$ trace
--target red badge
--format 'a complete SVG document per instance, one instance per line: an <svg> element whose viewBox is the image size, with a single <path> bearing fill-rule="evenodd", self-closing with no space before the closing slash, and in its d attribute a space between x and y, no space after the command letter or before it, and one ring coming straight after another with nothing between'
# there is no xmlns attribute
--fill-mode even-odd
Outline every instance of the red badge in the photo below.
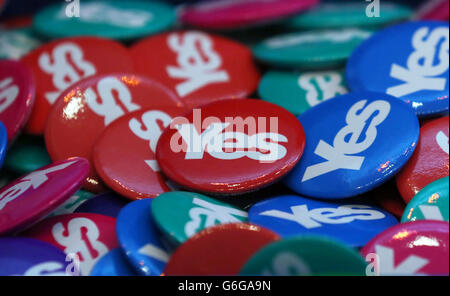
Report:
<svg viewBox="0 0 450 296"><path fill-rule="evenodd" d="M216 1L208 1L188 6L182 10L181 18L184 23L191 25L213 29L227 29L251 25L258 23L271 21L297 13L317 4L318 0L248 0L244 1L238 0L220 0Z"/></svg>
<svg viewBox="0 0 450 296"><path fill-rule="evenodd" d="M177 275L238 275L240 271L249 258L266 245L280 239L278 235L267 229L256 225L240 223L224 224L211 227L200 232L178 247L171 257L164 271L164 275L170 276Z"/></svg>
<svg viewBox="0 0 450 296"><path fill-rule="evenodd" d="M434 181L449 175L449 117L443 117L438 119L430 121L423 125L420 129L420 136L418 145L413 155L397 177L397 186L404 200L408 203L414 195L418 193L422 188Z"/></svg>
<svg viewBox="0 0 450 296"><path fill-rule="evenodd" d="M449 271L449 223L441 221L423 220L399 224L383 232L370 241L361 251L362 254L372 267L373 275L398 275L402 276L415 275L448 275Z"/></svg>
<svg viewBox="0 0 450 296"><path fill-rule="evenodd" d="M55 209L74 194L81 186L85 179L89 171L89 164L86 159L78 158L72 158L42 168L16 180L0 190L0 235L7 233L12 233L22 230L48 214Z"/></svg>
<svg viewBox="0 0 450 296"><path fill-rule="evenodd" d="M256 90L260 76L253 62L251 51L244 46L233 41L220 37L197 31L187 31L185 32L175 32L167 33L148 38L138 43L131 48L131 53L137 72L159 81L173 90L190 107L200 106L217 100L235 98L245 98Z"/></svg>
<svg viewBox="0 0 450 296"><path fill-rule="evenodd" d="M276 105L264 101L252 99L244 100L226 100L213 103L199 109L195 109L184 117L174 119L169 127L161 136L157 147L156 156L161 169L167 177L176 183L184 187L202 192L221 194L239 194L255 190L275 182L292 169L299 160L303 152L305 141L305 136L302 126L295 116L286 110Z"/></svg>
<svg viewBox="0 0 450 296"><path fill-rule="evenodd" d="M83 213L77 214L67 214L45 219L34 226L26 234L26 236L47 242L57 247L66 253L73 262L75 267L80 266L81 275L89 275L92 268L98 260L109 251L119 246L117 241L115 229L116 219L111 217L97 214Z"/></svg>
<svg viewBox="0 0 450 296"><path fill-rule="evenodd" d="M369 197L377 204L384 209L395 216L396 218L400 219L402 216L406 206L406 204L402 197L398 191L396 184L395 179L386 183L372 191L368 193Z"/></svg>
<svg viewBox="0 0 450 296"><path fill-rule="evenodd" d="M103 181L112 189L122 195L131 199L138 199L154 197L169 190L160 172L155 156L156 147L158 140L164 129L168 126L173 118L186 112L186 108L181 107L157 107L147 110L134 112L117 120L107 127L95 144L93 152L93 157L95 168Z"/></svg>
<svg viewBox="0 0 450 296"><path fill-rule="evenodd" d="M89 76L114 72L133 72L132 62L126 48L120 44L111 40L95 37L77 37L58 40L46 44L32 51L22 58L22 61L32 69L36 82L36 103L34 107L29 121L26 127L28 133L37 134L42 134L44 131L46 120L51 107L55 102L61 93L70 86L82 79Z"/></svg>
<svg viewBox="0 0 450 296"><path fill-rule="evenodd" d="M9 142L11 142L22 128L26 122L29 116L34 103L35 93L35 83L31 71L22 63L16 61L4 60L0 60L0 120L6 127Z"/></svg>
<svg viewBox="0 0 450 296"><path fill-rule="evenodd" d="M75 156L85 157L91 161L91 151L95 142L106 127L115 120L126 114L135 111L166 107L176 107L181 105L179 99L168 89L155 82L139 76L124 74L111 74L91 77L79 82L64 92L54 106L49 114L45 135L47 149L51 158L57 160ZM92 164L91 173L85 188L91 191L98 191L99 180Z"/></svg>

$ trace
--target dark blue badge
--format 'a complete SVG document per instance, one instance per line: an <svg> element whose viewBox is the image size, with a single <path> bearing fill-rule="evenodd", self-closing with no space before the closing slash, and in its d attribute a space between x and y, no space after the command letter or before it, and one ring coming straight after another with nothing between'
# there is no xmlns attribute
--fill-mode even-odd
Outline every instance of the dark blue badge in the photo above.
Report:
<svg viewBox="0 0 450 296"><path fill-rule="evenodd" d="M42 241L28 238L0 238L0 276L38 276L67 275L73 275L74 269L69 265L73 264L69 258L66 262L66 254L54 246Z"/></svg>
<svg viewBox="0 0 450 296"><path fill-rule="evenodd" d="M414 108L418 116L425 116L445 113L449 107L449 27L448 22L422 21L414 21L390 27L375 34L358 47L347 62L347 81L351 91L371 91L387 93L404 101Z"/></svg>
<svg viewBox="0 0 450 296"><path fill-rule="evenodd" d="M169 254L161 243L159 237L159 233L151 215L151 207L152 199L143 199L131 203L124 207L117 218L116 227L118 240L122 248L125 252L130 262L140 274L147 275L157 276L161 275L169 258Z"/></svg>
<svg viewBox="0 0 450 296"><path fill-rule="evenodd" d="M93 213L100 214L116 218L120 211L128 202L125 198L118 195L114 193L108 192L94 197L86 201L79 206L75 211L75 213Z"/></svg>
<svg viewBox="0 0 450 296"><path fill-rule="evenodd" d="M373 206L366 204L335 202L327 202L315 200L293 195L285 195L258 203L251 207L249 211L249 219L250 223L258 224L271 230L283 237L289 237L303 235L320 235L335 239L354 247L362 247L375 236L379 233L392 226L398 224L397 220L389 213Z"/></svg>
<svg viewBox="0 0 450 296"><path fill-rule="evenodd" d="M8 137L6 129L2 122L0 122L0 168L2 167L6 153L8 142Z"/></svg>
<svg viewBox="0 0 450 296"><path fill-rule="evenodd" d="M102 257L98 261L93 268L89 276L135 276L134 270L129 264L126 257L123 253L121 249L117 248L109 252Z"/></svg>
<svg viewBox="0 0 450 296"><path fill-rule="evenodd" d="M414 152L419 135L419 122L412 108L400 100L388 95L380 93L361 92L344 95L322 103L310 109L298 117L305 130L306 138L306 146L301 159L285 179L285 184L293 190L302 195L324 199L346 198L358 195L366 192L386 181L402 168Z"/></svg>

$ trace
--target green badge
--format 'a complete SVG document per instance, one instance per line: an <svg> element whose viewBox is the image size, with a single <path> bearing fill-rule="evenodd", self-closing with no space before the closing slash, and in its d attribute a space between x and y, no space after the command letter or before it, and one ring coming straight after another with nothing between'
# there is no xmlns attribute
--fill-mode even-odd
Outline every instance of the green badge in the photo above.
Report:
<svg viewBox="0 0 450 296"><path fill-rule="evenodd" d="M176 16L174 8L170 5L158 2L132 1L120 0L122 1L80 1L78 8L74 2L52 5L39 12L35 17L33 25L36 31L51 38L56 38L85 35L90 35L122 40L127 40L134 39L148 35L157 33L170 28L176 20Z"/></svg>
<svg viewBox="0 0 450 296"><path fill-rule="evenodd" d="M240 275L255 276L261 275L266 276L287 276L310 275L352 275L356 276L365 275L367 264L357 251L342 244L323 237L313 236L301 236L277 241L264 247L251 257L242 269Z"/></svg>
<svg viewBox="0 0 450 296"><path fill-rule="evenodd" d="M380 27L407 19L412 15L412 11L409 7L402 5L380 1L379 9L373 4L367 3L350 3L328 4L321 4L306 12L294 17L285 23L287 28L297 30L302 29L334 29L348 27Z"/></svg>
<svg viewBox="0 0 450 296"><path fill-rule="evenodd" d="M371 35L371 31L354 28L347 28L340 30L312 31L307 32L293 33L270 38L253 47L253 52L256 58L265 63L275 66L287 68L314 69L321 69L343 67L347 59L357 46Z"/></svg>
<svg viewBox="0 0 450 296"><path fill-rule="evenodd" d="M9 170L19 175L24 175L36 170L42 167L51 163L51 160L48 154L45 146L44 141L41 137L24 135L17 139L17 140L8 151L5 160L5 167Z"/></svg>
<svg viewBox="0 0 450 296"><path fill-rule="evenodd" d="M259 95L262 99L283 107L295 115L299 115L314 106L324 101L348 92L345 82L345 77L343 71L322 71L298 73L292 72L270 71L263 76L258 89Z"/></svg>
<svg viewBox="0 0 450 296"><path fill-rule="evenodd" d="M17 60L35 48L41 45L41 41L35 37L33 35L30 29L26 29L10 30L0 29L0 59L12 59Z"/></svg>
<svg viewBox="0 0 450 296"><path fill-rule="evenodd" d="M58 215L68 214L72 213L82 204L86 201L95 196L95 195L89 192L82 190L80 190L77 192L51 213L48 217L52 217Z"/></svg>
<svg viewBox="0 0 450 296"><path fill-rule="evenodd" d="M182 243L195 234L204 229L218 224L247 222L247 212L227 204L215 200L206 196L196 193L176 191L162 194L155 198L152 202L151 212L156 224L171 244L177 246Z"/></svg>
<svg viewBox="0 0 450 296"><path fill-rule="evenodd" d="M429 184L417 193L411 200L406 207L400 222L406 222L420 220L432 220L449 221L449 177L445 177Z"/></svg>

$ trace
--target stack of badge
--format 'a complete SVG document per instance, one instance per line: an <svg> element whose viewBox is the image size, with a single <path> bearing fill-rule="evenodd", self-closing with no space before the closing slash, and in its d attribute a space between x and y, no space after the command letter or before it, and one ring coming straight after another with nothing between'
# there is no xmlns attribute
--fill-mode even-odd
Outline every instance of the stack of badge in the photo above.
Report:
<svg viewBox="0 0 450 296"><path fill-rule="evenodd" d="M0 20L0 275L141 276L217 275L222 276L449 275L449 127L448 122L449 60L448 1L435 0L416 10L409 4L372 1L368 3L304 0L124 1L87 0L45 5L32 15Z"/></svg>

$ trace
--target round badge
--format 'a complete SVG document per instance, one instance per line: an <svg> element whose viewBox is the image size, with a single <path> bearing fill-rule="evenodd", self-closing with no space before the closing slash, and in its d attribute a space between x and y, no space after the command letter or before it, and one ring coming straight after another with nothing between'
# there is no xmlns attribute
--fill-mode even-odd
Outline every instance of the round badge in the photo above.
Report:
<svg viewBox="0 0 450 296"><path fill-rule="evenodd" d="M353 249L332 240L318 236L301 236L282 240L271 243L264 247L251 257L241 270L239 275L254 276L289 276L312 275L346 275L363 276L367 265L363 258Z"/></svg>
<svg viewBox="0 0 450 296"><path fill-rule="evenodd" d="M449 69L448 49L449 45L449 27L448 22L423 22L415 21L393 26L378 32L359 46L353 53L347 63L346 73L348 86L353 91L370 91L387 93L408 103L416 112L417 116L426 116L438 114L448 111L449 101L449 85L448 81Z"/></svg>
<svg viewBox="0 0 450 296"><path fill-rule="evenodd" d="M8 143L8 135L5 127L1 121L0 122L0 168L2 167L6 154L7 147Z"/></svg>
<svg viewBox="0 0 450 296"><path fill-rule="evenodd" d="M175 107L181 104L178 98L171 91L159 84L146 78L130 74L106 74L87 78L77 83L62 93L49 114L45 134L46 145L50 156L53 160L58 160L73 156L79 156L84 157L92 161L92 149L96 140L110 123L124 115L133 111L162 108L166 106ZM91 171L85 189L98 192L98 184L101 184L92 164Z"/></svg>
<svg viewBox="0 0 450 296"><path fill-rule="evenodd" d="M394 217L385 211L366 204L346 203L341 202L337 203L325 202L292 195L287 195L274 198L260 202L252 206L249 211L249 222L268 228L284 238L289 237L310 234L325 236L332 238L353 247L362 247L377 234L398 223Z"/></svg>
<svg viewBox="0 0 450 296"><path fill-rule="evenodd" d="M132 61L126 48L120 44L114 41L95 37L77 37L53 41L41 46L32 51L22 58L22 62L29 66L33 73L36 84L36 102L29 120L26 127L27 132L33 134L43 134L48 114L52 106L56 101L60 94L73 84L86 77L105 73L118 72L129 72L133 70Z"/></svg>
<svg viewBox="0 0 450 296"><path fill-rule="evenodd" d="M255 190L275 182L292 169L301 157L305 144L305 138L302 126L296 118L286 110L276 105L259 100L249 99L245 100L225 100L209 104L200 109L195 109L185 117L174 119L169 128L164 131L158 143L156 156L161 169L166 176L177 184L197 191L218 194L239 194Z"/></svg>
<svg viewBox="0 0 450 296"><path fill-rule="evenodd" d="M151 208L152 215L156 224L171 245L176 247L201 230L211 227L217 224L247 222L247 212L246 212L227 204L197 193L183 192L180 191L176 192L170 192L162 194L154 199Z"/></svg>
<svg viewBox="0 0 450 296"><path fill-rule="evenodd" d="M68 214L74 213L75 211L80 205L94 197L94 194L91 193L83 190L79 190L56 209L47 217L51 217L59 215Z"/></svg>
<svg viewBox="0 0 450 296"><path fill-rule="evenodd" d="M93 160L96 170L101 178L111 189L128 198L133 199L138 199L154 197L169 190L164 177L160 174L160 170L155 155L158 140L164 129L169 126L173 118L186 112L187 110L183 105L169 107L165 106L148 109L131 113L120 118L108 126L96 142L93 151Z"/></svg>
<svg viewBox="0 0 450 296"><path fill-rule="evenodd" d="M217 100L235 98L245 98L256 90L260 76L253 60L251 52L247 47L228 39L198 31L184 31L163 34L145 39L132 46L130 52L133 59L136 72L140 73L160 82L171 89L190 107L200 106Z"/></svg>
<svg viewBox="0 0 450 296"><path fill-rule="evenodd" d="M378 27L387 25L396 22L408 19L412 14L412 10L407 6L394 3L383 3L381 11L375 9L374 4L362 3L325 3L314 7L306 12L294 17L286 22L286 27L290 29L300 30L323 29L336 29L348 27ZM369 10L369 15L365 12Z"/></svg>
<svg viewBox="0 0 450 296"><path fill-rule="evenodd" d="M115 249L110 251L103 256L98 261L95 265L90 273L90 276L136 276L136 275L132 268L126 260L126 258L121 249Z"/></svg>
<svg viewBox="0 0 450 296"><path fill-rule="evenodd" d="M12 59L16 60L20 58L32 50L41 45L41 41L35 37L29 29L11 30L4 29L0 28L0 59Z"/></svg>
<svg viewBox="0 0 450 296"><path fill-rule="evenodd" d="M76 260L80 269L81 275L89 275L92 268L98 260L110 250L118 247L115 230L116 219L110 217L97 214L67 214L48 218L34 225L25 235L29 237L38 239L49 243L57 247Z"/></svg>
<svg viewBox="0 0 450 296"><path fill-rule="evenodd" d="M117 217L117 223L116 227L118 240L122 248L127 256L130 263L136 271L143 275L153 276L157 276L161 275L170 256L166 248L162 245L159 232L151 215L152 199L145 199L143 200L135 201L124 207Z"/></svg>
<svg viewBox="0 0 450 296"><path fill-rule="evenodd" d="M0 60L0 120L5 126L7 130L9 141L12 141L25 124L31 112L34 103L35 93L35 83L31 71L23 64L17 61L5 60Z"/></svg>
<svg viewBox="0 0 450 296"><path fill-rule="evenodd" d="M5 161L5 167L9 170L19 175L27 174L44 166L51 164L51 160L47 152L45 145L44 139L40 137L28 135L22 135L16 139L13 144L8 151Z"/></svg>
<svg viewBox="0 0 450 296"><path fill-rule="evenodd" d="M418 9L415 15L415 19L427 20L449 21L449 0L429 0L422 4Z"/></svg>
<svg viewBox="0 0 450 296"><path fill-rule="evenodd" d="M124 40L128 40L138 38L159 32L168 29L174 24L176 17L174 8L164 3L159 2L131 1L117 0L115 1L91 1L84 3L75 2L68 4L56 4L43 9L34 18L33 28L39 33L50 38L60 38L64 37L88 35Z"/></svg>
<svg viewBox="0 0 450 296"><path fill-rule="evenodd" d="M87 160L80 158L71 158L66 160L54 163L31 173L14 181L0 190L0 234L13 233L24 229L45 216L60 205L79 189L87 175L89 168Z"/></svg>
<svg viewBox="0 0 450 296"><path fill-rule="evenodd" d="M449 117L443 117L425 123L420 129L420 135L417 147L413 155L410 160L396 177L397 182L397 186L404 200L408 202L425 186L434 181L449 175Z"/></svg>
<svg viewBox="0 0 450 296"><path fill-rule="evenodd" d="M449 178L448 176L432 183L423 188L418 194L411 199L405 210L401 220L403 222L422 220L430 220L449 221Z"/></svg>
<svg viewBox="0 0 450 296"><path fill-rule="evenodd" d="M82 203L74 212L79 213L94 213L112 217L116 218L119 213L124 206L128 203L123 197L113 193L104 193L96 196Z"/></svg>
<svg viewBox="0 0 450 296"><path fill-rule="evenodd" d="M318 0L306 0L302 1L294 0L249 0L245 1L225 0L198 3L185 7L181 12L181 20L186 24L211 29L232 29L261 23L265 23L298 13L307 9L316 4Z"/></svg>
<svg viewBox="0 0 450 296"><path fill-rule="evenodd" d="M307 146L299 163L285 179L285 183L290 188L300 194L313 197L326 199L345 198L355 196L366 192L380 185L389 179L403 167L414 152L419 136L419 123L414 111L405 103L391 96L380 93L361 92L344 95L322 103L307 111L298 117L305 130Z"/></svg>
<svg viewBox="0 0 450 296"><path fill-rule="evenodd" d="M258 92L261 98L266 101L276 104L286 109L295 115L299 115L314 106L324 101L335 97L336 96L345 94L348 92L345 81L344 76L342 71L321 71L298 73L293 72L269 71L263 77L259 85Z"/></svg>
<svg viewBox="0 0 450 296"><path fill-rule="evenodd" d="M347 59L358 45L372 34L370 31L354 28L346 28L337 30L314 31L291 33L269 38L258 44L253 47L253 52L256 58L265 63L274 66L286 68L317 69L344 67Z"/></svg>
<svg viewBox="0 0 450 296"><path fill-rule="evenodd" d="M204 276L219 275L237 275L247 260L262 247L279 239L278 235L268 230L256 225L241 223L234 223L215 226L202 231L191 238L179 247L172 255L165 269L164 274L169 276L178 275L200 275Z"/></svg>
<svg viewBox="0 0 450 296"><path fill-rule="evenodd" d="M362 255L369 261L370 260L373 267L372 272L377 275L384 275L388 276L397 275L403 276L414 275L449 275L449 222L425 220L399 224L378 235L361 250Z"/></svg>
<svg viewBox="0 0 450 296"><path fill-rule="evenodd" d="M71 262L66 261L66 254L54 246L38 240L26 238L0 238L0 276L58 276L73 275L66 272Z"/></svg>

